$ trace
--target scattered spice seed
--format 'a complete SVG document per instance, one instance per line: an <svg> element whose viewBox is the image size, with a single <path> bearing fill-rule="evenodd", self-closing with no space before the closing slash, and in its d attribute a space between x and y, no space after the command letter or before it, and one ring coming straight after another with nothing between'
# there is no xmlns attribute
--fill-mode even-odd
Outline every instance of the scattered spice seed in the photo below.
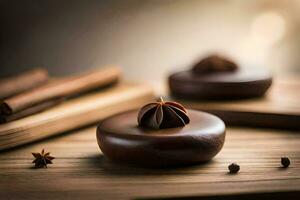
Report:
<svg viewBox="0 0 300 200"><path fill-rule="evenodd" d="M35 168L41 168L46 167L47 169L47 164L52 164L52 159L53 161L54 157L50 156L50 152L45 153L44 149L40 152L42 153L32 153L32 154L34 157L35 158L32 163L35 163Z"/></svg>
<svg viewBox="0 0 300 200"><path fill-rule="evenodd" d="M281 157L281 163L284 168L285 168L289 167L290 163L290 159L287 157Z"/></svg>
<svg viewBox="0 0 300 200"><path fill-rule="evenodd" d="M240 170L240 166L238 164L234 163L233 163L228 166L229 172L233 174L238 172Z"/></svg>

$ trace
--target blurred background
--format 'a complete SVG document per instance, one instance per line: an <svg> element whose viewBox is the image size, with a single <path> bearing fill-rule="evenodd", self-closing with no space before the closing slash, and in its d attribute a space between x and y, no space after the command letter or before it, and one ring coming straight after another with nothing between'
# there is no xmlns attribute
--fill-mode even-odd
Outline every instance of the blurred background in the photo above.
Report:
<svg viewBox="0 0 300 200"><path fill-rule="evenodd" d="M0 76L5 76L37 66L47 67L52 75L66 75L110 64L114 64L122 66L126 79L145 80L155 83L162 81L172 71L187 68L193 63L202 57L213 52L217 52L227 55L243 66L258 66L270 68L278 76L298 75L300 69L300 0L253 0L249 1L239 0L224 0L220 1L204 0L106 0L74 0L70 1L54 0L26 0L22 1L8 0L0 0L0 21L1 25L0 38Z"/></svg>

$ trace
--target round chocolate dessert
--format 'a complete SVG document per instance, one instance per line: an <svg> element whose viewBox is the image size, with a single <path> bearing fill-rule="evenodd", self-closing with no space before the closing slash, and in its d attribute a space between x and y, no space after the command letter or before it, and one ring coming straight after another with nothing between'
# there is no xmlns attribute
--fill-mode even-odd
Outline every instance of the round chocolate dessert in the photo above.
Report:
<svg viewBox="0 0 300 200"><path fill-rule="evenodd" d="M169 77L169 86L171 94L176 97L188 99L234 99L256 97L263 96L271 85L272 81L272 75L266 68L243 68L226 58L214 55L202 60L194 66L191 70L178 72L173 74Z"/></svg>
<svg viewBox="0 0 300 200"><path fill-rule="evenodd" d="M108 118L100 123L97 129L97 138L100 149L107 157L114 161L140 165L148 167L163 167L184 165L207 161L213 158L221 149L224 143L225 135L225 126L222 120L215 116L207 113L193 110L187 110L181 105L175 102L157 102L146 105L139 111L137 110L121 113Z"/></svg>

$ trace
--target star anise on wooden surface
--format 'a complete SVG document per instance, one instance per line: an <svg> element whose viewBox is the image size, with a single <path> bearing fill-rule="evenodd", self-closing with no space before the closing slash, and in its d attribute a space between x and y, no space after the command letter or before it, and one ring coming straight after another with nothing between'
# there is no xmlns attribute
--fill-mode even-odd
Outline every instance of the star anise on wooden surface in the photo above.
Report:
<svg viewBox="0 0 300 200"><path fill-rule="evenodd" d="M187 111L184 107L184 106L176 102L166 101L164 101L161 97L160 100L156 102L150 103L142 107L139 112L138 117L138 123L140 127L155 129L159 129L170 128L180 127L184 126L190 122Z"/></svg>
<svg viewBox="0 0 300 200"><path fill-rule="evenodd" d="M44 149L42 149L41 153L32 153L32 154L34 157L35 158L32 163L36 164L35 165L35 168L41 168L46 167L47 169L47 164L52 164L52 159L53 161L54 157L50 156L50 152L45 153Z"/></svg>
<svg viewBox="0 0 300 200"><path fill-rule="evenodd" d="M201 60L195 65L194 65L193 69L192 69L195 74L201 74L217 72L227 72L234 71L238 69L238 65L229 59L225 57L218 55L211 55Z"/></svg>

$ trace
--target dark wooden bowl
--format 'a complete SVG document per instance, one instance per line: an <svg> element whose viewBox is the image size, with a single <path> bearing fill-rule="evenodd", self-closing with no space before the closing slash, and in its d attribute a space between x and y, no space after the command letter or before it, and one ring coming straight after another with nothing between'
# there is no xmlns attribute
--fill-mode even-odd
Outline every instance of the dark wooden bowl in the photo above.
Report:
<svg viewBox="0 0 300 200"><path fill-rule="evenodd" d="M266 69L262 68L241 68L236 71L230 72L218 72L198 75L193 73L192 70L179 72L172 74L169 78L169 86L171 95L177 97L187 99L240 99L245 98L258 97L264 95L265 93L271 85L272 81L272 77L270 72Z"/></svg>
<svg viewBox="0 0 300 200"><path fill-rule="evenodd" d="M225 135L225 126L222 120L215 116L201 111L188 110L191 122L184 127L176 128L154 130L139 128L137 122L137 118L138 110L123 113L110 117L100 123L97 129L97 141L102 152L109 158L114 161L140 165L148 167L163 167L184 165L207 161L213 158L221 149L224 143Z"/></svg>

